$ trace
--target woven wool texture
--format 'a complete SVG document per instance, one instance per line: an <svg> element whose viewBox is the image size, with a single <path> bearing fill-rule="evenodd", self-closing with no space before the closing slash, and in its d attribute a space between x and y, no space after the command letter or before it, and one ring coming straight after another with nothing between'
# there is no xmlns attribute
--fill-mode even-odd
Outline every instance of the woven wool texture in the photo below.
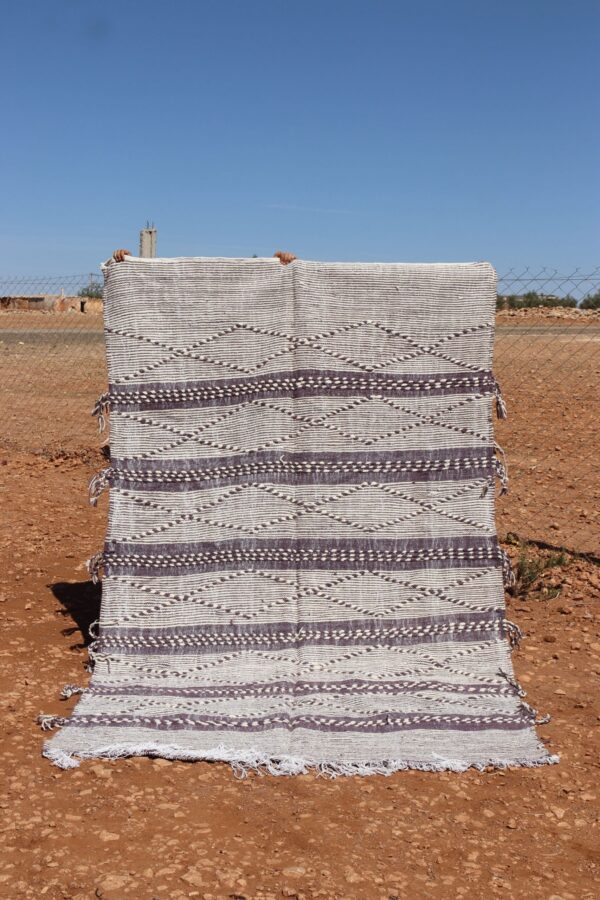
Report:
<svg viewBox="0 0 600 900"><path fill-rule="evenodd" d="M239 775L253 768L272 773L387 774L401 768L438 769L553 763L534 731L535 711L524 702L513 676L503 591L503 554L496 537L494 511L498 472L491 417L497 386L491 373L497 276L489 264L351 264L296 261L285 267L276 259L175 258L151 260L127 257L123 263L105 262L105 328L109 376L110 466L93 487L110 484L108 533L102 557L103 591L97 638L90 649L94 672L74 711L43 750L57 765L74 766L78 758L146 754L185 759L227 760Z"/></svg>

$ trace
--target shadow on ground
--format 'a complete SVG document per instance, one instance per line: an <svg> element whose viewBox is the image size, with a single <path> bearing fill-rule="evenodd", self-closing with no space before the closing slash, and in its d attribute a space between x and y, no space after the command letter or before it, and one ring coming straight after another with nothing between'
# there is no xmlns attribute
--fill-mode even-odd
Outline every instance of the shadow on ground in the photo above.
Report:
<svg viewBox="0 0 600 900"><path fill-rule="evenodd" d="M101 597L101 585L88 580L84 582L58 582L49 586L53 594L63 606L61 612L64 616L68 616L75 622L74 626L63 629L62 633L66 636L76 634L79 630L82 639L81 643L73 645L72 649L81 649L89 645L93 639L89 633L89 626L99 618Z"/></svg>

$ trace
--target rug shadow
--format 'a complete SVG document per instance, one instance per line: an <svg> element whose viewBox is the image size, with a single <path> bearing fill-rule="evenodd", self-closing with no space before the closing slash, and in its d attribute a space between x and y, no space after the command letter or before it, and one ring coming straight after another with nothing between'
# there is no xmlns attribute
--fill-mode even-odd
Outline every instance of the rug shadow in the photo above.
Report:
<svg viewBox="0 0 600 900"><path fill-rule="evenodd" d="M59 582L48 585L54 596L61 604L63 608L59 612L64 616L69 616L75 624L62 630L62 635L69 636L81 632L82 642L72 645L72 649L83 649L91 643L92 639L89 633L89 626L99 618L101 599L101 584L95 584L90 580L82 582Z"/></svg>

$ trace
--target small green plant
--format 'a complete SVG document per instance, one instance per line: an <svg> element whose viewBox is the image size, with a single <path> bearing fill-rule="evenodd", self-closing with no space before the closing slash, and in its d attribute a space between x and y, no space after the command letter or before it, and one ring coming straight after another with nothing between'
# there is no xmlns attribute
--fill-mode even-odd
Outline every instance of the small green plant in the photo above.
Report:
<svg viewBox="0 0 600 900"><path fill-rule="evenodd" d="M515 578L515 585L509 590L513 597L525 598L534 593L542 596L546 599L553 599L559 595L562 589L561 585L548 587L543 584L543 576L549 569L565 567L569 562L569 558L565 552L561 551L544 556L532 556L531 547L525 542L521 542L517 561L514 568Z"/></svg>

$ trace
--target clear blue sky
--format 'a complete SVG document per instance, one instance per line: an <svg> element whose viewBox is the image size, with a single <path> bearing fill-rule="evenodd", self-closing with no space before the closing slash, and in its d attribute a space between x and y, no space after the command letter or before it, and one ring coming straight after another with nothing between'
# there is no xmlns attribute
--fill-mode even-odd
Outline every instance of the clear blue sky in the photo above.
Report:
<svg viewBox="0 0 600 900"><path fill-rule="evenodd" d="M0 274L47 274L91 271L119 245L137 252L138 231L148 217L159 227L159 255L265 256L281 247L308 259L430 261L490 259L497 267L551 265L563 270L600 265L599 169L600 151L600 3L595 0L305 0L293 3L250 0L31 0L2 4L2 94Z"/></svg>

